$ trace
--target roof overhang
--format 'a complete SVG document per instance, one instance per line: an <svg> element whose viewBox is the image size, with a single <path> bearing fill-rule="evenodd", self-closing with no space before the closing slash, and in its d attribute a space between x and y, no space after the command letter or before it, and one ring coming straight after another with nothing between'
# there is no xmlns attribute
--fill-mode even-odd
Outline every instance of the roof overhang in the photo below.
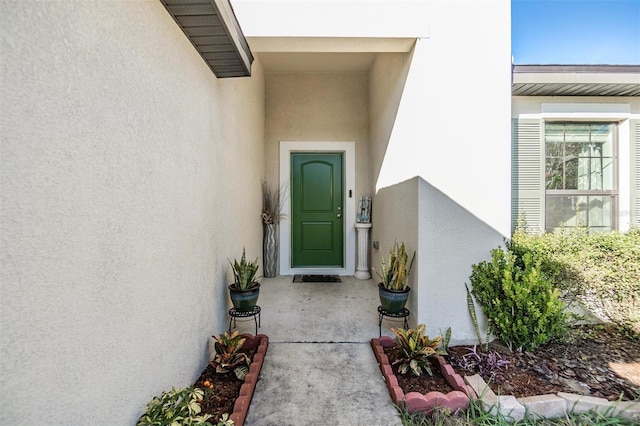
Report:
<svg viewBox="0 0 640 426"><path fill-rule="evenodd" d="M368 72L377 54L382 53L410 53L416 42L416 38L342 37L247 37L248 42L251 49L259 59L265 72L270 73L300 73L309 72L313 73Z"/></svg>
<svg viewBox="0 0 640 426"><path fill-rule="evenodd" d="M237 20L229 0L160 0L164 6L207 64L218 78L251 76L251 65L254 59Z"/></svg>
<svg viewBox="0 0 640 426"><path fill-rule="evenodd" d="M625 96L640 96L640 66L630 65L513 65L512 96L614 96L618 97Z"/></svg>

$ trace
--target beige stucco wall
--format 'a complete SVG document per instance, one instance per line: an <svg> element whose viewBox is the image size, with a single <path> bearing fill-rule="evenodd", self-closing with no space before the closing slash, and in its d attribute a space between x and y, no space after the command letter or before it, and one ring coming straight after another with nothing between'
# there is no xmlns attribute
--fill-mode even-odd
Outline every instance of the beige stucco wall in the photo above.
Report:
<svg viewBox="0 0 640 426"><path fill-rule="evenodd" d="M401 100L407 75L411 64L412 53L381 53L376 55L369 74L370 103L369 108L370 137L369 156L372 183L370 185L375 186L384 157L389 139L394 126L399 104Z"/></svg>
<svg viewBox="0 0 640 426"><path fill-rule="evenodd" d="M400 191L398 184L419 176L421 184L417 192L418 206L415 210L412 202L407 202L409 210L418 216L408 223L418 223L417 291L412 300L412 323L426 323L428 332L433 335L452 326L454 342L473 341L476 336L466 311L466 296L464 285L468 280L472 265L489 257L489 247L499 246L510 233L510 119L511 115L510 4L507 0L480 2L444 1L428 1L428 16L429 36L417 40L411 56L411 61L388 143L381 137L372 139L373 164L377 164L377 156L384 154L375 184L377 193L374 203L372 241L380 240L381 252L393 243L390 235L404 233L400 226L404 206L393 206L384 200L402 198L388 193L383 200L379 194ZM465 229L472 229L473 224L480 228L470 239ZM378 256L374 250L374 266Z"/></svg>
<svg viewBox="0 0 640 426"><path fill-rule="evenodd" d="M266 75L266 124L265 131L267 176L270 182L278 182L278 154L280 141L313 142L325 141L356 142L356 188L354 188L354 200L362 195L369 195L371 190L367 161L368 143L368 77L366 73L353 72L340 74L328 73L275 73Z"/></svg>
<svg viewBox="0 0 640 426"><path fill-rule="evenodd" d="M426 323L430 335L444 333L449 326L452 330L452 344L472 344L478 342L468 308L464 283L473 288L468 278L472 271L472 265L489 258L491 249L504 245L502 236L471 212L422 179L419 179L419 246L422 253L418 267L420 283L418 298L419 309L416 320L421 323ZM483 338L486 334L486 320L480 306L476 306L477 316L479 320Z"/></svg>
<svg viewBox="0 0 640 426"><path fill-rule="evenodd" d="M264 83L259 63L254 63L254 78L217 80L158 0L130 2L6 2L0 2L1 201L0 392L0 424L134 424L150 397L174 386L190 385L205 364L208 337L225 329L227 257L239 256L244 244L250 256L260 255L260 178L263 174Z"/></svg>
<svg viewBox="0 0 640 426"><path fill-rule="evenodd" d="M376 193L374 206L374 218L372 231L375 227L375 240L380 242L379 249L372 248L371 261L371 267L381 273L381 261L383 257L388 264L390 250L396 241L400 244L404 242L410 257L416 252L416 257L408 285L411 289L407 307L412 313L410 320L410 326L416 326L416 314L419 310L419 300L421 277L421 272L417 265L421 251L419 237L419 195L418 178L414 178L383 189ZM373 278L378 282L382 281L376 272L372 271Z"/></svg>

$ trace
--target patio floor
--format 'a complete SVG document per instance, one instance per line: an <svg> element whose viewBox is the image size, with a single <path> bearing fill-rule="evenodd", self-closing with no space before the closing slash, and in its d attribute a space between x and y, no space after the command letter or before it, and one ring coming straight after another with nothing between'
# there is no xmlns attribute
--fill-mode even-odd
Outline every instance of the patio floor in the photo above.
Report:
<svg viewBox="0 0 640 426"><path fill-rule="evenodd" d="M269 349L245 424L252 425L401 425L369 344L371 338L378 336L378 298L377 283L373 280L359 280L349 276L341 276L342 283L294 283L291 275L262 280L259 303L262 309L260 333L269 336ZM237 322L236 330L253 334L256 326L252 321ZM383 334L392 335L388 327L398 325L386 320L383 324Z"/></svg>

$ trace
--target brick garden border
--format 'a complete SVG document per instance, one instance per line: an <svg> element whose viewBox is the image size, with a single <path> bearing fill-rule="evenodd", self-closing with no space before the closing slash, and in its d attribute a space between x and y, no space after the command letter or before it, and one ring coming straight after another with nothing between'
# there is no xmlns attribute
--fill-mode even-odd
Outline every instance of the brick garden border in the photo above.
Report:
<svg viewBox="0 0 640 426"><path fill-rule="evenodd" d="M254 336L249 334L242 334L241 337L246 338L243 348L252 349L257 347L257 351L254 356L244 383L241 387L239 396L235 402L233 411L230 415L230 419L233 420L236 426L243 426L246 418L252 398L266 354L268 345L268 336L260 334Z"/></svg>
<svg viewBox="0 0 640 426"><path fill-rule="evenodd" d="M436 359L441 373L445 379L454 390L446 394L434 391L423 394L416 392L409 392L406 396L398 384L397 378L393 372L387 356L384 352L384 347L392 347L396 345L395 339L387 336L371 339L371 345L392 398L394 404L405 403L408 413L421 412L431 414L436 407L444 407L449 409L452 413L467 407L471 398L475 399L476 395L472 387L466 384L460 375L458 375L442 356L436 355Z"/></svg>

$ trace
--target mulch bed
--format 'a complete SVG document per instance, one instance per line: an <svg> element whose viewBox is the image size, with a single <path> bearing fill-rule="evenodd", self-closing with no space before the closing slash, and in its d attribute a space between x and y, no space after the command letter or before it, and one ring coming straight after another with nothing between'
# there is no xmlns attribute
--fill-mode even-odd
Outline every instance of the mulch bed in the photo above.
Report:
<svg viewBox="0 0 640 426"><path fill-rule="evenodd" d="M234 373L224 374L215 373L215 368L208 365L194 385L194 386L205 390L205 396L201 404L202 414L210 414L214 417L208 421L213 424L217 423L221 416L225 413L232 414L235 402L240 393L240 389L245 381L237 379ZM252 362L257 349L257 347L249 349L239 351L247 354ZM203 383L208 380L213 386L213 390L209 390Z"/></svg>
<svg viewBox="0 0 640 426"><path fill-rule="evenodd" d="M611 401L618 400L628 401L640 398L640 342L619 333L613 326L576 326L567 340L546 344L532 351L511 351L505 346L497 342L490 345L489 349L499 352L509 362L509 366L501 371L497 377L483 377L496 394L523 397L564 392L603 398ZM420 377L410 373L402 375L398 373L398 366L391 365L403 393L416 392L424 394L433 391L447 393L453 390L444 379L437 368L432 368L433 376L429 376L424 372ZM453 346L448 349L450 355L459 356L468 353L473 346ZM400 356L400 349L392 347L383 349L391 364ZM457 373L462 376L476 374L459 369L452 363ZM450 357L444 357L449 361Z"/></svg>
<svg viewBox="0 0 640 426"><path fill-rule="evenodd" d="M568 341L551 343L540 347L533 351L519 352L510 352L504 345L491 344L489 350L495 350L503 354L510 363L507 369L501 372L499 377L491 379L484 378L495 393L520 397L563 392L586 395L613 400L633 400L640 397L640 343L620 334L613 327L601 326L581 326L572 330L571 337ZM463 355L473 346L457 346L448 348L450 355ZM450 362L460 376L474 374L456 368L455 363Z"/></svg>

